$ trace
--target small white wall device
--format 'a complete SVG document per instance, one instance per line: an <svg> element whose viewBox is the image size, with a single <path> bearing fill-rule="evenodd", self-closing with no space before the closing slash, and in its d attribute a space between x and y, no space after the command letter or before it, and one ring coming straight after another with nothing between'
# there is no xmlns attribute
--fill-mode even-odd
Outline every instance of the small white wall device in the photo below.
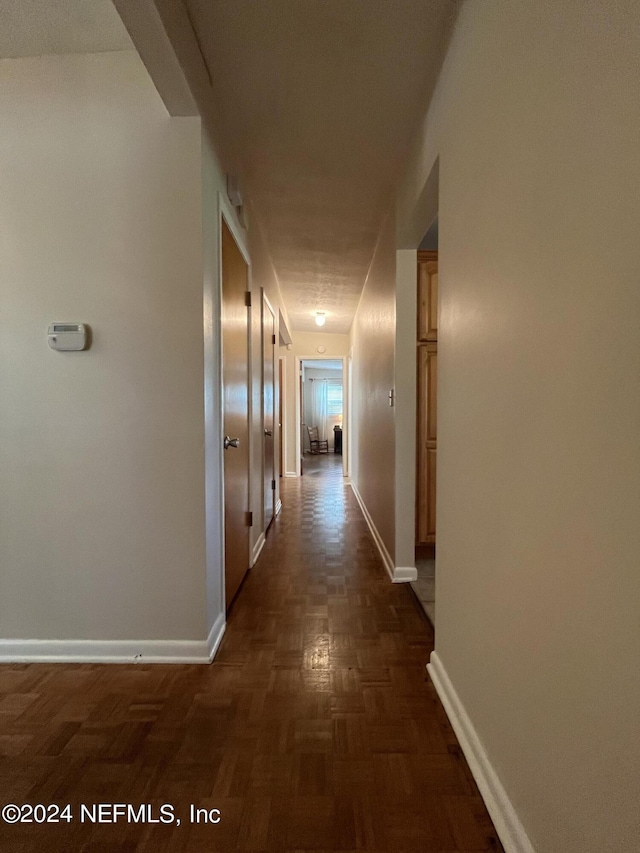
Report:
<svg viewBox="0 0 640 853"><path fill-rule="evenodd" d="M87 345L87 326L84 324L62 323L50 323L48 330L48 343L51 348L58 351L80 351L85 349Z"/></svg>

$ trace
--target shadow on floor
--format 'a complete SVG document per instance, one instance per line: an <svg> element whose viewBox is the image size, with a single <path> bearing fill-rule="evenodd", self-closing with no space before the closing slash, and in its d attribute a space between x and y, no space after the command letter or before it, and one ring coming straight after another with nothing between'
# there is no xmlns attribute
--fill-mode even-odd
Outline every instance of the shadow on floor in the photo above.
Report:
<svg viewBox="0 0 640 853"><path fill-rule="evenodd" d="M410 584L432 625L435 629L435 559L428 559L426 560L417 560L416 565L418 576L417 580Z"/></svg>

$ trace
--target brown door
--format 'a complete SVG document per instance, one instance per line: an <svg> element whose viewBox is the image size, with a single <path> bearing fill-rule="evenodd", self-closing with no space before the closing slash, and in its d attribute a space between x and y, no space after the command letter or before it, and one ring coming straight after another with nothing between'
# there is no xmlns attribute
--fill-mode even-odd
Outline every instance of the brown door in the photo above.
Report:
<svg viewBox="0 0 640 853"><path fill-rule="evenodd" d="M248 291L248 267L224 219L222 225L222 328L225 448L224 452L225 556L225 576L226 606L229 608L249 566L250 541L249 530L249 399L248 336L249 322L246 295Z"/></svg>
<svg viewBox="0 0 640 853"><path fill-rule="evenodd" d="M279 476L282 477L284 468L283 463L283 386L283 359L278 359L279 370L278 393L278 436L279 458Z"/></svg>
<svg viewBox="0 0 640 853"><path fill-rule="evenodd" d="M276 483L274 442L275 410L274 377L275 342L275 317L268 302L263 293L262 302L263 369L263 410L264 460L264 526L266 531L275 515L275 487Z"/></svg>

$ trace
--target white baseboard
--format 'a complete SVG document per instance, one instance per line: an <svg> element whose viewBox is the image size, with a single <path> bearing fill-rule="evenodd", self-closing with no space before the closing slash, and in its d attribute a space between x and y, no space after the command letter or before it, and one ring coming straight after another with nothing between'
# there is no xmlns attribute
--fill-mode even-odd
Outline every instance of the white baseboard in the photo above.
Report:
<svg viewBox="0 0 640 853"><path fill-rule="evenodd" d="M266 539L264 531L262 532L254 546L253 550L251 566L253 567L256 563L265 544Z"/></svg>
<svg viewBox="0 0 640 853"><path fill-rule="evenodd" d="M393 581L397 583L411 582L416 581L418 576L416 567L400 567L396 566L394 569Z"/></svg>
<svg viewBox="0 0 640 853"><path fill-rule="evenodd" d="M388 574L393 583L399 583L408 582L417 579L417 573L416 569L403 568L394 566L393 561L355 484L350 482L351 488L357 500Z"/></svg>
<svg viewBox="0 0 640 853"><path fill-rule="evenodd" d="M427 669L448 716L506 853L536 853L511 801L495 771L472 723L437 653L433 651Z"/></svg>
<svg viewBox="0 0 640 853"><path fill-rule="evenodd" d="M217 617L213 624L208 637L207 641L208 663L213 660L224 635L226 628L226 619L224 613L220 613Z"/></svg>
<svg viewBox="0 0 640 853"><path fill-rule="evenodd" d="M286 479L287 478L297 478L298 476L296 472L294 471L295 472L286 471L284 475Z"/></svg>
<svg viewBox="0 0 640 853"><path fill-rule="evenodd" d="M280 499L278 499L276 504L275 513L276 517L279 515L282 509L282 503Z"/></svg>
<svg viewBox="0 0 640 853"><path fill-rule="evenodd" d="M133 663L184 664L209 664L213 658L224 634L226 624L224 614L220 613L216 619L206 640L51 640L29 639L0 639L0 663L104 663L129 664Z"/></svg>
<svg viewBox="0 0 640 853"><path fill-rule="evenodd" d="M384 565L392 581L394 578L394 567L393 562L381 537L355 484L352 481L351 488L357 500L375 543L378 549Z"/></svg>

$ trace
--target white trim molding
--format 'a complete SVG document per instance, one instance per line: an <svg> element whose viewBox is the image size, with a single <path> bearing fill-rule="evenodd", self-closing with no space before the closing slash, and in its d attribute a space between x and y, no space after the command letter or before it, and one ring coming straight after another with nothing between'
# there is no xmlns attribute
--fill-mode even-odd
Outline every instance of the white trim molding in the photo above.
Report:
<svg viewBox="0 0 640 853"><path fill-rule="evenodd" d="M279 515L282 509L282 502L280 498L279 497L276 503L275 513L276 517Z"/></svg>
<svg viewBox="0 0 640 853"><path fill-rule="evenodd" d="M219 613L206 640L53 640L31 639L0 639L0 663L55 663L176 664L209 664L216 653L225 631L226 623L224 613Z"/></svg>
<svg viewBox="0 0 640 853"><path fill-rule="evenodd" d="M534 848L506 791L493 767L481 741L436 651L431 654L427 669L456 735L496 830L506 853L535 853Z"/></svg>
<svg viewBox="0 0 640 853"><path fill-rule="evenodd" d="M351 488L356 498L375 543L378 549L384 565L392 581L394 578L394 569L393 562L383 541L354 482L351 482Z"/></svg>
<svg viewBox="0 0 640 853"><path fill-rule="evenodd" d="M266 537L264 532L262 532L259 537L253 548L252 561L251 566L253 567L256 563L261 553L266 541Z"/></svg>
<svg viewBox="0 0 640 853"><path fill-rule="evenodd" d="M349 484L357 500L366 522L382 559L384 565L390 578L393 583L403 583L417 580L417 572L416 568L404 567L395 567L392 559L356 486L352 481Z"/></svg>
<svg viewBox="0 0 640 853"><path fill-rule="evenodd" d="M394 569L394 575L393 579L396 583L417 581L417 567L402 567L396 566Z"/></svg>
<svg viewBox="0 0 640 853"><path fill-rule="evenodd" d="M226 628L226 620L224 612L221 612L217 617L212 626L207 641L208 663L212 662L216 654L225 632Z"/></svg>
<svg viewBox="0 0 640 853"><path fill-rule="evenodd" d="M174 51L167 31L153 0L113 0L118 12L170 116L199 116L200 114L185 75Z"/></svg>
<svg viewBox="0 0 640 853"><path fill-rule="evenodd" d="M284 475L285 478L296 478L299 476L296 472L286 471Z"/></svg>

